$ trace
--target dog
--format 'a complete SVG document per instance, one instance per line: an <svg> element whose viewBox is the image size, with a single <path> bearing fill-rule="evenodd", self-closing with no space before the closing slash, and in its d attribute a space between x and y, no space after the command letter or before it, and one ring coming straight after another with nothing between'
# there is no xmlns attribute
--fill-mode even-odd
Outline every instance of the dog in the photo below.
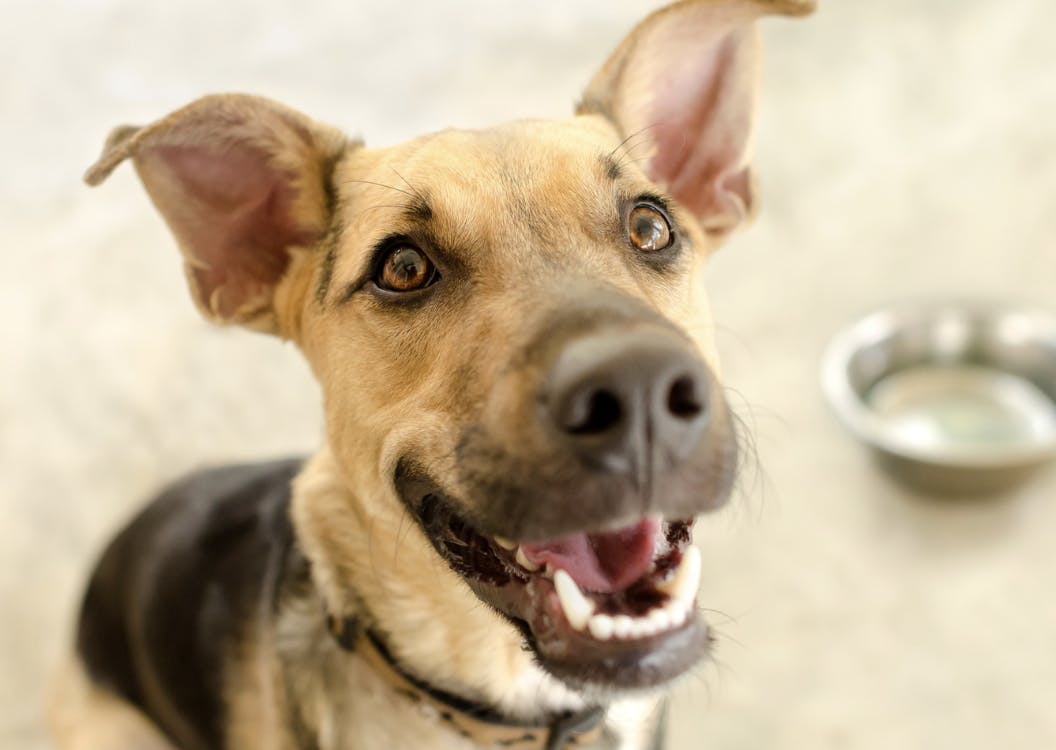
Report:
<svg viewBox="0 0 1056 750"><path fill-rule="evenodd" d="M755 180L747 156L758 67L755 22L765 14L804 15L814 0L684 0L654 12L633 30L591 80L571 120L519 121L479 131L449 130L375 150L278 103L246 95L209 95L146 127L117 127L85 180L95 186L128 158L180 247L192 297L206 319L276 335L298 345L322 387L326 425L325 445L311 458L210 470L192 475L164 491L110 543L91 577L79 615L74 652L51 691L50 724L60 747L70 750L336 750L394 748L662 748L666 687L705 657L712 638L695 605L702 561L690 541L693 520L727 502L737 472L737 438L720 379L701 267L711 252L756 210Z"/></svg>

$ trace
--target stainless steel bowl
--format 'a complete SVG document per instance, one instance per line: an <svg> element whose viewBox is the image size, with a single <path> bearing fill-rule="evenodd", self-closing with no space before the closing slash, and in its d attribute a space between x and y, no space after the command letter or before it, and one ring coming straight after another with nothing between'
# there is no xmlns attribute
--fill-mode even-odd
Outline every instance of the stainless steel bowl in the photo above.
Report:
<svg viewBox="0 0 1056 750"><path fill-rule="evenodd" d="M836 336L829 346L823 361L823 386L829 401L852 432L876 451L883 465L899 477L929 492L948 494L989 494L1016 484L1056 454L1056 317L1038 310L974 303L920 303L882 310L865 317Z"/></svg>

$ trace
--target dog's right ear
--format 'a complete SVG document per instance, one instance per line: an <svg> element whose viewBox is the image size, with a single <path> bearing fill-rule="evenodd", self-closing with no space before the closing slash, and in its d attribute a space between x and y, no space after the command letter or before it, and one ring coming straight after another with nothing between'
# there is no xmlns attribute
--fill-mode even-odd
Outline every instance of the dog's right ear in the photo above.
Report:
<svg viewBox="0 0 1056 750"><path fill-rule="evenodd" d="M266 332L281 332L274 305L276 288L291 266L293 248L311 246L325 233L330 221L330 171L348 143L340 132L270 100L242 95L217 95L203 98L144 128L120 127L111 132L100 159L86 172L85 179L91 186L101 183L125 158L131 158L149 195L176 238L184 258L187 277L194 300L205 316L217 323L237 323Z"/></svg>

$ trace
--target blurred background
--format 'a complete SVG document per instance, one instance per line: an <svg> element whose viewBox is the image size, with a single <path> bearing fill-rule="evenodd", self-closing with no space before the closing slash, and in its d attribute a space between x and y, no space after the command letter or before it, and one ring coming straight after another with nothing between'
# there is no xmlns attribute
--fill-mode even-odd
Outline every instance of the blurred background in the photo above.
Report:
<svg viewBox="0 0 1056 750"><path fill-rule="evenodd" d="M892 300L973 296L1053 305L1056 288L1056 6L1045 0L824 0L811 20L763 22L768 66L762 93L756 159L762 183L761 218L717 255L709 273L726 374L738 410L753 427L759 456L733 506L698 526L705 567L702 599L719 634L716 659L677 689L672 749L1056 748L1056 472L1000 496L969 502L936 499L893 484L831 416L818 387L818 360L829 336L857 316ZM268 95L381 145L447 126L481 126L511 117L565 115L594 69L637 20L659 3L642 0L391 2L182 1L163 5L132 0L6 1L0 9L0 439L0 747L33 750L48 747L40 726L41 693L48 672L69 641L72 614L91 563L108 537L159 484L200 465L313 450L322 435L318 394L296 351L262 336L207 327L191 308L174 245L127 166L96 192L79 182L112 124L152 120L209 91L245 91Z"/></svg>

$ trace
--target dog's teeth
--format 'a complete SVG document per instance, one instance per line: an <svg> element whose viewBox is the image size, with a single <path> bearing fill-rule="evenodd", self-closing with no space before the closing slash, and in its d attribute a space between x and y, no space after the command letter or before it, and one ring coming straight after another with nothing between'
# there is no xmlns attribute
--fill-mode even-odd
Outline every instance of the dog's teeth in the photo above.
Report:
<svg viewBox="0 0 1056 750"><path fill-rule="evenodd" d="M678 627L684 624L688 616L688 612L686 608L680 600L674 600L664 607L664 611L667 615L672 628Z"/></svg>
<svg viewBox="0 0 1056 750"><path fill-rule="evenodd" d="M608 640L613 636L614 626L613 618L607 615L599 614L591 617L588 625L591 635L598 640Z"/></svg>
<svg viewBox="0 0 1056 750"><path fill-rule="evenodd" d="M654 609L647 615L647 621L654 627L656 632L668 629L671 625L671 619L667 611L663 609Z"/></svg>
<svg viewBox="0 0 1056 750"><path fill-rule="evenodd" d="M613 638L624 640L648 638L683 626L689 618L696 598L701 576L701 554L695 547L687 547L679 566L671 578L657 587L668 596L662 606L656 607L639 616L595 614L596 603L584 595L567 571L558 569L553 572L554 584L562 610L571 626L578 631L586 629L594 639L604 642ZM518 548L517 562L530 569L539 569L524 559L522 550Z"/></svg>
<svg viewBox="0 0 1056 750"><path fill-rule="evenodd" d="M503 549L508 551L512 551L519 546L515 543L503 537L495 536L493 538L497 545Z"/></svg>
<svg viewBox="0 0 1056 750"><path fill-rule="evenodd" d="M595 606L593 601L584 596L573 579L566 571L559 569L554 573L554 585L564 614L570 625L576 630L582 630L592 618Z"/></svg>
<svg viewBox="0 0 1056 750"><path fill-rule="evenodd" d="M527 559L522 547L518 546L515 557L518 564L522 567L530 572L534 572L539 570L540 566Z"/></svg>
<svg viewBox="0 0 1056 750"><path fill-rule="evenodd" d="M634 626L634 622L631 617L624 615L613 616L613 631L616 638L623 639L627 639L633 636Z"/></svg>
<svg viewBox="0 0 1056 750"><path fill-rule="evenodd" d="M700 552L696 547L690 546L685 551L681 562L671 579L660 584L656 588L689 607L695 599L700 581L702 562Z"/></svg>
<svg viewBox="0 0 1056 750"><path fill-rule="evenodd" d="M634 637L639 638L649 637L656 634L659 630L649 619L639 619L635 621Z"/></svg>

